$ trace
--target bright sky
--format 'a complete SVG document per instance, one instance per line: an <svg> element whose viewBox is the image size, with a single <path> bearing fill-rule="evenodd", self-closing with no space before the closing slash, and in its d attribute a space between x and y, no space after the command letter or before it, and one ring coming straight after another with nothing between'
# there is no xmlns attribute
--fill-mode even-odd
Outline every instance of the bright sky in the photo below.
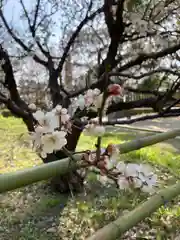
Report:
<svg viewBox="0 0 180 240"><path fill-rule="evenodd" d="M23 27L22 23L23 22L19 21L19 13L21 8L19 2L15 0L16 1L12 0L8 0L4 7L4 14L7 20L9 21L13 21L13 25L14 23L16 27L18 26L19 28ZM28 8L28 4L32 1L24 0L24 1L25 4Z"/></svg>
<svg viewBox="0 0 180 240"><path fill-rule="evenodd" d="M19 32L24 32L24 28L27 27L27 21L24 21L20 19L20 12L22 15L22 7L18 0L7 0L7 2L4 6L4 13L5 17L8 22L12 22L12 24L18 31ZM37 2L33 0L23 0L23 2L27 10L31 10L33 5ZM55 42L59 41L59 39L61 32L60 28L58 26L58 30L55 25L53 31L59 33L57 34L53 37L53 43L55 40ZM55 22L58 22L58 19L60 14L58 11L58 13L53 15L53 17L52 17ZM50 10L49 6L51 6L47 4L45 5L46 11Z"/></svg>

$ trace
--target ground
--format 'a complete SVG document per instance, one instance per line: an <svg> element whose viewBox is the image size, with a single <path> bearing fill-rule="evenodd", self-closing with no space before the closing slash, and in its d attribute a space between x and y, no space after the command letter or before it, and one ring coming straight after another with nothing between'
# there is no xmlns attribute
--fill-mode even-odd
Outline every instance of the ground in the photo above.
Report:
<svg viewBox="0 0 180 240"><path fill-rule="evenodd" d="M123 192L118 190L114 187L102 186L96 181L95 176L91 174L88 179L84 192L78 195L70 196L52 193L47 181L37 183L30 186L6 193L0 194L0 240L34 240L41 239L46 240L50 239L59 240L83 240L90 235L96 230L116 218L120 215L132 209L148 197L146 194L134 192ZM0 161L0 173L10 172L40 164L41 162L36 155L30 148L26 130L21 120L10 117L6 118L0 117L0 152L1 156ZM180 170L179 139L162 143L126 154L120 156L120 160L134 162L147 162L153 165L155 171L159 177L159 187L175 183L179 177ZM151 216L134 228L126 233L121 239L155 239L160 240L173 239L180 239L180 197L178 197L172 202L167 203ZM117 129L113 129L113 133L107 133L103 141L104 146L109 142L118 143L123 142L143 136L148 133L131 131ZM94 138L82 136L78 148L80 150L85 149L94 148Z"/></svg>

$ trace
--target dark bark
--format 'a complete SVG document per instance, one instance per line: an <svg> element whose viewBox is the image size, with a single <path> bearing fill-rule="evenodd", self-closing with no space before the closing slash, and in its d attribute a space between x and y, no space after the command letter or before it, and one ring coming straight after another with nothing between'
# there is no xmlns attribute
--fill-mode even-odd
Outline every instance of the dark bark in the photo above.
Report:
<svg viewBox="0 0 180 240"><path fill-rule="evenodd" d="M17 85L14 77L13 68L9 57L8 52L5 51L1 45L0 46L0 60L2 60L5 62L2 64L2 68L4 72L5 76L4 87L8 89L10 95L9 99L4 95L1 92L0 95L0 101L6 105L6 106L15 116L20 117L22 118L26 125L28 129L28 131L33 131L34 129L33 123L35 122L31 113L28 108L27 104L22 100L17 89Z"/></svg>
<svg viewBox="0 0 180 240"><path fill-rule="evenodd" d="M67 174L63 176L58 176L52 179L52 181L51 181L53 189L54 189L59 192L66 193L70 191L76 192L80 192L83 188L83 185L84 177L75 171L72 171ZM67 135L67 142L66 149L67 149L71 152L75 152L78 141L82 131L82 124L79 122L74 122L71 133ZM62 151L58 151L58 152L51 154L50 153L45 160L44 158L42 162L47 163L55 161L60 160L67 157L67 155Z"/></svg>

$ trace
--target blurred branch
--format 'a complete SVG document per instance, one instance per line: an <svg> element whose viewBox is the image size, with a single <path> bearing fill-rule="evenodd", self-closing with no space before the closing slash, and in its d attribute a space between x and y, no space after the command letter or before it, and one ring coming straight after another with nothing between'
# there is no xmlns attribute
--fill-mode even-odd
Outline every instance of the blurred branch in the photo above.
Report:
<svg viewBox="0 0 180 240"><path fill-rule="evenodd" d="M28 23L28 27L31 34L37 45L41 51L44 55L44 56L48 58L50 57L50 53L44 49L40 42L37 38L36 36L36 32L37 28L36 29L36 24L38 13L39 8L40 4L40 0L37 0L36 8L35 13L33 24L31 24L31 20L29 16L26 8L24 4L23 0L20 0L20 3L23 9L25 17L26 17Z"/></svg>
<svg viewBox="0 0 180 240"><path fill-rule="evenodd" d="M174 53L180 49L180 43L178 44L168 48L166 48L158 52L149 54L140 54L135 60L131 60L129 63L125 64L116 70L119 72L125 71L126 70L136 65L140 65L141 64L149 59L153 59L157 60L158 58L166 56L166 55Z"/></svg>
<svg viewBox="0 0 180 240"><path fill-rule="evenodd" d="M3 14L2 9L0 9L0 17L6 28L11 37L13 38L15 42L21 46L26 52L31 53L32 51L33 50L29 47L19 38L17 36L10 27ZM46 67L48 67L48 63L40 58L35 54L33 54L33 59L37 62L41 64Z"/></svg>
<svg viewBox="0 0 180 240"><path fill-rule="evenodd" d="M29 130L33 130L34 129L33 124L34 120L32 115L28 108L27 104L21 99L19 94L14 76L13 70L11 62L9 58L8 52L4 50L2 46L0 44L0 61L3 61L3 63L1 63L1 66L4 72L5 76L5 80L3 84L9 91L10 95L10 99L6 98L6 96L1 93L0 96L0 102L4 103L7 107L8 109L19 117L22 117L27 126Z"/></svg>
<svg viewBox="0 0 180 240"><path fill-rule="evenodd" d="M60 74L58 73L61 72L65 61L68 55L70 49L81 30L88 21L93 20L96 16L102 12L104 7L102 7L97 10L89 16L89 12L91 8L92 4L91 2L90 4L85 17L77 27L76 29L71 36L64 50L64 52L58 65L58 67L56 71L56 74Z"/></svg>
<svg viewBox="0 0 180 240"><path fill-rule="evenodd" d="M114 72L110 75L113 76L117 76L124 77L128 78L137 79L137 80L142 78L147 77L156 73L168 73L173 75L176 76L180 77L180 72L177 72L167 68L160 68L155 70L139 75L127 74L119 72Z"/></svg>
<svg viewBox="0 0 180 240"><path fill-rule="evenodd" d="M36 29L36 26L38 14L39 9L40 5L40 0L37 0L35 13L34 16L33 25L32 23L32 28L34 31L35 33Z"/></svg>
<svg viewBox="0 0 180 240"><path fill-rule="evenodd" d="M180 116L180 109L174 109L170 110L170 111L166 113L164 112L165 113L160 113L148 115L134 118L126 120L115 120L107 121L103 121L103 125L113 125L120 124L118 125L125 124L131 124L137 122L143 121L146 120L150 120L158 118L166 118L171 117Z"/></svg>

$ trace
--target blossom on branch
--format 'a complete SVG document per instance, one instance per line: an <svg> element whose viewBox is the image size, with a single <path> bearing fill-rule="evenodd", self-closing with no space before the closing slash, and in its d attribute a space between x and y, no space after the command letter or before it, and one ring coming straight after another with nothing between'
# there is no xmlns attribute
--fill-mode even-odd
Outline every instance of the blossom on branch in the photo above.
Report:
<svg viewBox="0 0 180 240"><path fill-rule="evenodd" d="M84 134L90 136L103 136L105 134L105 130L104 126L99 125L97 124L91 123L86 125L84 130Z"/></svg>
<svg viewBox="0 0 180 240"><path fill-rule="evenodd" d="M66 145L67 143L67 141L65 137L66 135L66 133L62 131L55 131L53 132L42 136L41 140L42 144L42 151L46 153L53 153L53 151L56 151L60 149Z"/></svg>
<svg viewBox="0 0 180 240"><path fill-rule="evenodd" d="M89 151L84 154L82 160L86 162L86 167L98 169L98 180L103 184L115 182L118 187L125 190L133 188L140 189L144 192L152 192L156 185L157 177L153 173L151 168L147 165L143 164L125 163L118 160L120 152L117 145L109 144L104 150L100 147L97 152L100 150L100 155ZM33 115L39 124L35 126L35 132L31 134L32 141L37 152L44 158L46 158L48 154L61 150L66 146L67 142L66 138L71 129L71 126L74 124L69 113L68 109L64 108L60 105L58 105L51 111L46 113L38 109ZM104 95L99 89L89 89L84 95L80 95L76 102L73 103L71 107L75 106L75 113L78 107L81 111L84 108L99 111L102 107ZM102 137L105 133L105 127L101 125L99 119L91 119L88 124L84 128L84 134L91 136ZM123 96L123 91L121 86L117 84L110 84L108 87L108 95L103 106L105 111L108 107L111 101L113 96ZM36 109L32 106L30 107Z"/></svg>

